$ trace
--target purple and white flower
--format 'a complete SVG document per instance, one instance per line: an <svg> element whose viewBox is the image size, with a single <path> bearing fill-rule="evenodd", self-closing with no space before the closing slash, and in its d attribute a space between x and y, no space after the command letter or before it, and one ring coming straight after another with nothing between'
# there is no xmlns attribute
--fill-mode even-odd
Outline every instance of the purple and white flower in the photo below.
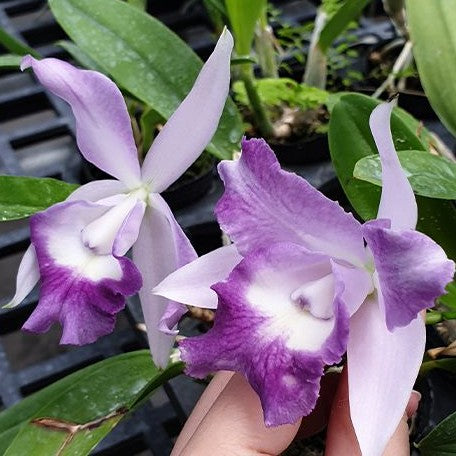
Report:
<svg viewBox="0 0 456 456"><path fill-rule="evenodd" d="M63 325L62 343L80 344L89 343L113 330L116 315L124 306L126 297L139 291L153 358L158 366L165 366L175 337L158 332L157 325L169 301L151 293L152 288L171 272L196 258L195 252L160 193L172 184L198 157L210 141L215 132L228 95L230 75L230 59L233 41L227 29L221 36L213 53L203 67L191 91L158 134L141 167L133 135L130 118L121 92L109 78L95 71L80 70L60 60L49 58L38 61L30 56L23 58L22 69L31 67L39 80L47 89L70 104L76 120L76 137L79 148L85 159L117 179L91 182L77 189L68 199L31 218L31 245L21 262L17 279L17 292L9 306L19 304L41 278L40 300L38 305L23 327L29 331L46 332L55 321ZM133 246L133 262L123 256Z"/></svg>
<svg viewBox="0 0 456 456"><path fill-rule="evenodd" d="M244 141L240 160L221 162L219 171L225 185L225 192L215 210L221 226L234 242L194 261L173 273L155 288L155 293L182 303L217 309L214 327L204 335L180 341L182 357L187 364L187 374L200 378L215 370L227 369L243 373L261 399L266 426L291 423L310 413L315 406L325 365L337 363L347 350L351 417L364 456L380 456L403 414L421 363L425 340L425 324L419 312L432 306L454 274L454 264L434 241L415 230L417 211L415 198L395 152L389 126L392 104L381 104L373 112L369 123L382 161L383 186L378 218L363 225L297 175L282 170L273 153L263 140Z"/></svg>

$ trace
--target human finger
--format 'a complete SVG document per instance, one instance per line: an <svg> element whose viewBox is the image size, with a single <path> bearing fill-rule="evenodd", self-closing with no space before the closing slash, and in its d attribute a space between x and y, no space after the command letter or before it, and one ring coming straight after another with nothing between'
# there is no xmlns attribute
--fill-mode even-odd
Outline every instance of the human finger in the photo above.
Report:
<svg viewBox="0 0 456 456"><path fill-rule="evenodd" d="M217 398L223 390L233 375L233 372L225 371L220 371L216 373L198 401L191 414L187 420L175 444L172 452L170 456L175 456L179 455L197 429L200 423L210 409Z"/></svg>
<svg viewBox="0 0 456 456"><path fill-rule="evenodd" d="M201 421L194 433L185 446L179 453L173 451L173 456L207 456L216 454L220 456L263 456L279 454L287 448L295 436L299 428L300 421L294 424L267 428L264 424L264 420L260 401L257 395L242 375L234 374Z"/></svg>

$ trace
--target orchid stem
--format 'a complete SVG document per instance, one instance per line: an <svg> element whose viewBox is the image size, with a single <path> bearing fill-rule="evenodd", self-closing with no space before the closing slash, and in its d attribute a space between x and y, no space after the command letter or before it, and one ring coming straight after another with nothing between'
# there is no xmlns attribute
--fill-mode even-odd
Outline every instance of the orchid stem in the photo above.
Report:
<svg viewBox="0 0 456 456"><path fill-rule="evenodd" d="M275 36L272 27L268 24L266 11L266 7L258 22L255 34L255 49L257 53L263 77L270 78L277 78L279 77L276 53L275 50Z"/></svg>
<svg viewBox="0 0 456 456"><path fill-rule="evenodd" d="M394 25L399 34L403 36L408 37L408 31L406 22L405 5L405 0L383 0L383 4L385 12L387 13Z"/></svg>
<svg viewBox="0 0 456 456"><path fill-rule="evenodd" d="M385 90L394 86L394 82L400 72L404 69L411 64L413 58L412 51L412 41L407 41L393 66L392 70L385 81L382 84L375 92L372 96L374 98L378 98Z"/></svg>
<svg viewBox="0 0 456 456"><path fill-rule="evenodd" d="M262 102L261 101L255 85L253 73L251 65L247 64L248 65L242 65L240 78L243 81L255 121L256 126L262 137L269 138L274 136L274 129Z"/></svg>
<svg viewBox="0 0 456 456"><path fill-rule="evenodd" d="M326 52L321 49L319 45L320 34L326 24L328 17L326 13L321 8L317 14L314 31L313 31L309 48L303 80L306 85L322 89L326 89L327 73L327 59Z"/></svg>

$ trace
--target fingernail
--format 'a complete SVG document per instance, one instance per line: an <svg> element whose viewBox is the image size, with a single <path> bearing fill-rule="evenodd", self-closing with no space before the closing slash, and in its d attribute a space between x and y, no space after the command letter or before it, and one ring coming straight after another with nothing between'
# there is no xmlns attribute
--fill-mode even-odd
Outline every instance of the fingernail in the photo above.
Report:
<svg viewBox="0 0 456 456"><path fill-rule="evenodd" d="M422 396L421 395L418 391L414 390L412 390L407 406L406 411L406 415L409 420L416 412L418 408L418 406Z"/></svg>

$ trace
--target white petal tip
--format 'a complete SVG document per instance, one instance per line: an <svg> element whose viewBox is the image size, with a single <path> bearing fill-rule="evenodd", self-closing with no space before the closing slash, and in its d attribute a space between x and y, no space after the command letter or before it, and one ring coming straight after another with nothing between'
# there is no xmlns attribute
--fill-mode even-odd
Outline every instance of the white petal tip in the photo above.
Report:
<svg viewBox="0 0 456 456"><path fill-rule="evenodd" d="M21 62L20 67L21 71L23 71L26 69L31 67L34 59L33 58L31 55L27 55L25 56L24 56Z"/></svg>
<svg viewBox="0 0 456 456"><path fill-rule="evenodd" d="M16 307L19 303L19 302L14 301L16 300L11 300L10 302L2 306L3 309L7 309Z"/></svg>
<svg viewBox="0 0 456 456"><path fill-rule="evenodd" d="M233 37L231 33L226 26L225 26L223 30L217 43L217 45L221 45L222 44L230 48L230 50L232 49L234 45L234 41Z"/></svg>

